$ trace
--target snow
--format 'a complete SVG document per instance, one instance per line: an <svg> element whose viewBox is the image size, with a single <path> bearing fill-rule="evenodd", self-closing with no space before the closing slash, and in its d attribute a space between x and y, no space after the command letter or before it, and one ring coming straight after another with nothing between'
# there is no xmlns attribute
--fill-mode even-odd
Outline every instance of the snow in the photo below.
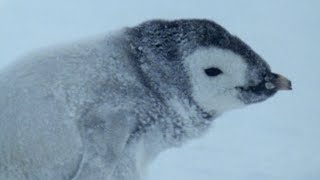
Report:
<svg viewBox="0 0 320 180"><path fill-rule="evenodd" d="M268 1L236 0L216 1L209 0L175 1L166 0L158 1L142 0L138 2L131 1L126 3L114 0L109 1L97 0L44 1L36 0L23 1L19 0L1 0L0 5L0 64L2 69L10 62L27 52L49 45L89 36L120 28L124 26L132 26L150 18L163 18L167 19L184 18L206 18L214 20L224 26L249 44L268 61L273 70L289 77L293 82L293 92L281 92L266 102L228 113L218 119L208 135L198 140L193 141L179 149L173 149L161 154L151 166L148 178L153 180L176 179L193 180L197 179L208 180L216 179L229 180L262 180L266 179L281 180L299 180L304 179L313 180L320 179L320 123L318 115L320 95L319 48L320 13L318 9L320 2L315 0L305 1L276 0Z"/></svg>

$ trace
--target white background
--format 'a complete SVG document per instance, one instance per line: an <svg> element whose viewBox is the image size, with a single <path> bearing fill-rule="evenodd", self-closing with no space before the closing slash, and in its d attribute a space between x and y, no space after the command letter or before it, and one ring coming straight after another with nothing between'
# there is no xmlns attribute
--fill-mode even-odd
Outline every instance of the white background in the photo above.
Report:
<svg viewBox="0 0 320 180"><path fill-rule="evenodd" d="M73 40L118 29L125 26L132 26L145 20L156 18L172 19L181 18L206 18L216 21L241 38L250 45L269 62L274 71L285 75L293 81L293 92L281 92L266 102L243 109L231 112L218 119L208 135L202 138L191 142L179 149L173 149L161 154L151 167L149 172L148 180L281 180L320 180L320 120L319 116L320 84L320 10L320 1L276 0L261 1L255 0L226 0L222 1L206 0L182 1L164 0L160 1L142 0L138 1L68 0L47 1L43 0L0 0L0 64L1 68L23 54L38 48L54 44Z"/></svg>

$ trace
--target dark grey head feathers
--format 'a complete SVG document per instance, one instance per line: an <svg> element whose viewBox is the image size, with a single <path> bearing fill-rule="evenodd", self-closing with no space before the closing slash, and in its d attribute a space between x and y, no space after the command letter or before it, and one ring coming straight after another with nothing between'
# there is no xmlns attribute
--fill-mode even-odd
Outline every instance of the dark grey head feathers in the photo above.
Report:
<svg viewBox="0 0 320 180"><path fill-rule="evenodd" d="M191 53L200 46L205 47L215 46L216 47L230 50L237 54L243 56L247 60L249 65L261 66L261 68L268 70L270 69L267 63L264 62L261 57L257 54L246 44L237 37L232 35L224 28L213 21L205 20L189 19L191 20L180 20L170 21L158 20L148 21L139 25L139 26L129 29L128 34L130 34L132 38L132 43L139 48L138 51L147 49L167 60L179 60L183 55L187 55Z"/></svg>

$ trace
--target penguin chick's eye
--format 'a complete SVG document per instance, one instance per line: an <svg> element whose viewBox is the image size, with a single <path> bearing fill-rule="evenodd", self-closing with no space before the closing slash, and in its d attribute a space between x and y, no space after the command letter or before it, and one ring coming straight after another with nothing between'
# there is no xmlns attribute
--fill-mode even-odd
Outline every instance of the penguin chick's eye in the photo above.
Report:
<svg viewBox="0 0 320 180"><path fill-rule="evenodd" d="M213 76L211 77L216 76L217 76L223 73L219 68L212 67L204 70L205 72L208 76Z"/></svg>

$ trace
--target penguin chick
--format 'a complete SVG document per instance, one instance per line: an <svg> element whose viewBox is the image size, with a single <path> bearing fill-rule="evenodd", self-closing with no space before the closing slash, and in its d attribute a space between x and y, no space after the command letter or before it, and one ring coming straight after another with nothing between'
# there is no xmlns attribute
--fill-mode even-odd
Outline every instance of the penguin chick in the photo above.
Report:
<svg viewBox="0 0 320 180"><path fill-rule="evenodd" d="M154 20L145 22L137 26L111 33L105 36L47 49L20 59L0 72L0 179L17 179L21 180L34 179L59 180L140 180L148 164L161 152L172 147L179 146L188 140L201 136L218 116L229 110L266 100L278 91L291 89L291 82L283 76L272 72L269 65L245 43L214 22L207 20L187 19L174 21Z"/></svg>

